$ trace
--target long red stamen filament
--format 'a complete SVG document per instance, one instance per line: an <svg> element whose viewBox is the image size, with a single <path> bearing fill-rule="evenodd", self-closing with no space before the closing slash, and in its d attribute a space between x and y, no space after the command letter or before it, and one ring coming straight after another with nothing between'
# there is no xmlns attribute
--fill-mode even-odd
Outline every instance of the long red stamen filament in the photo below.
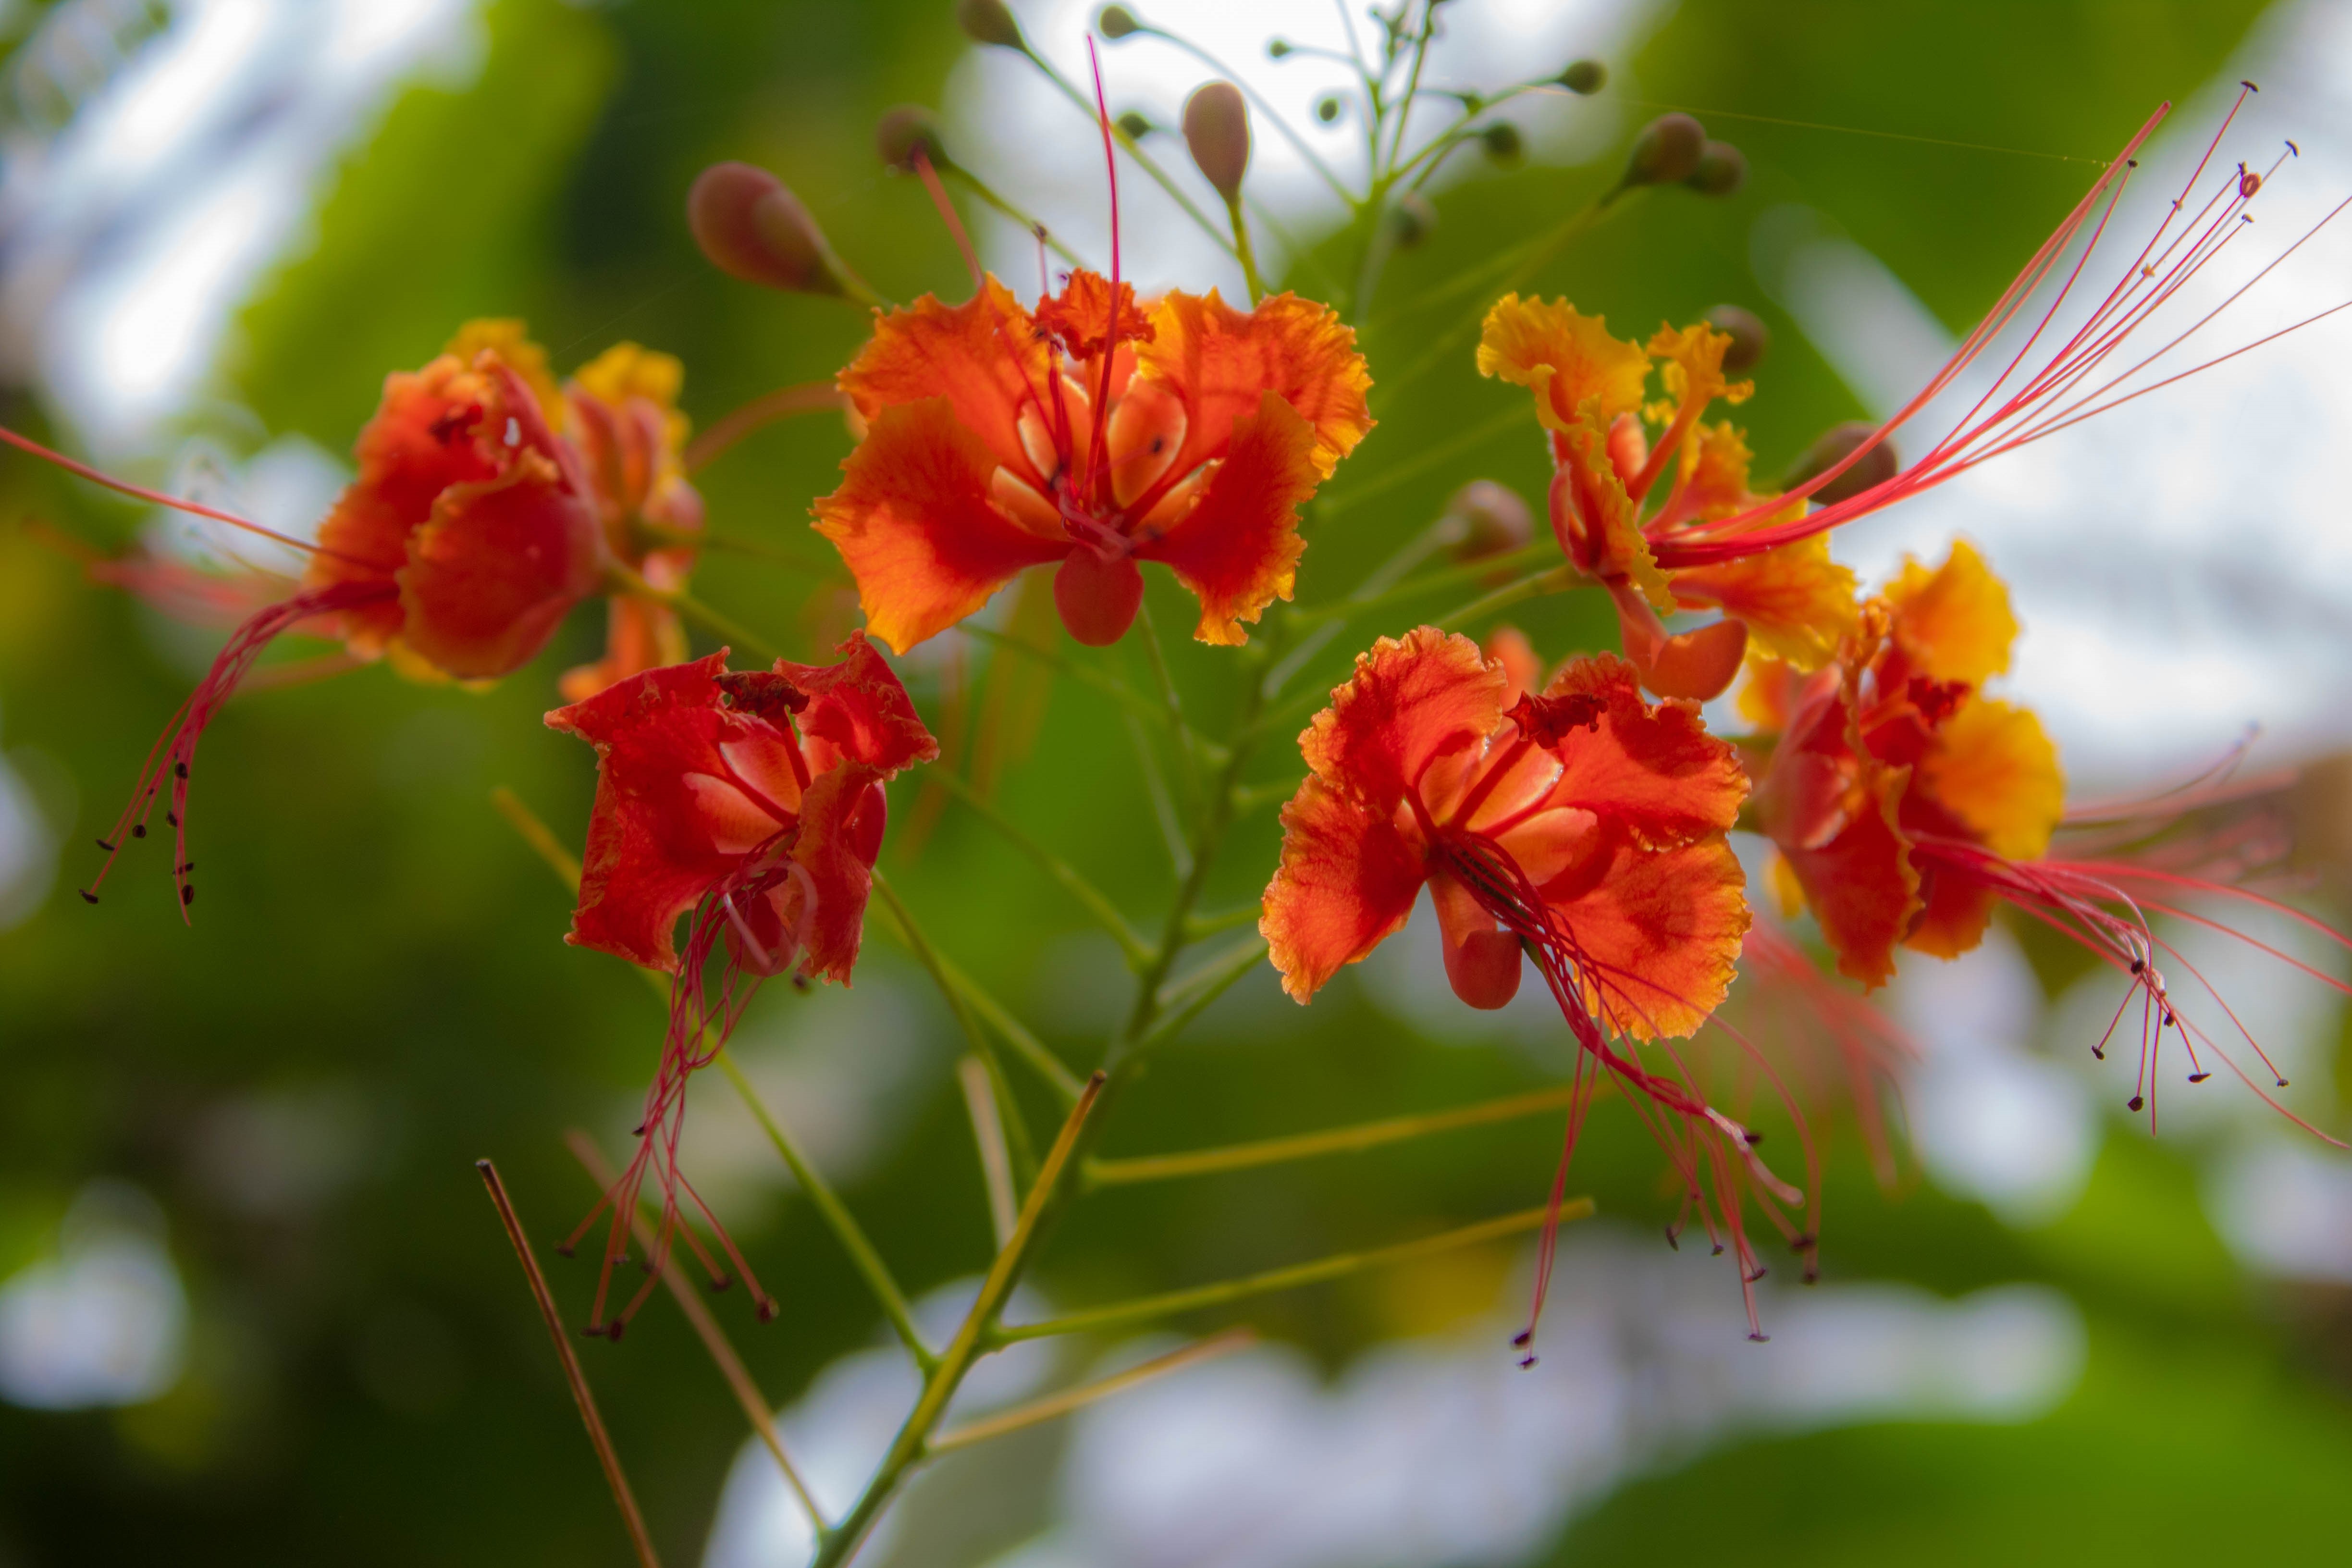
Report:
<svg viewBox="0 0 2352 1568"><path fill-rule="evenodd" d="M927 154L919 146L911 153L915 168L965 263L976 291L983 286L984 274L968 234Z"/></svg>
<svg viewBox="0 0 2352 1568"><path fill-rule="evenodd" d="M1106 163L1109 204L1110 264L1108 321L1099 390L1096 399L1093 435L1086 494L1099 504L1104 476L1107 424L1111 398L1112 379L1118 343L1118 321L1122 275L1120 229L1114 145L1098 56L1092 35L1087 40Z"/></svg>

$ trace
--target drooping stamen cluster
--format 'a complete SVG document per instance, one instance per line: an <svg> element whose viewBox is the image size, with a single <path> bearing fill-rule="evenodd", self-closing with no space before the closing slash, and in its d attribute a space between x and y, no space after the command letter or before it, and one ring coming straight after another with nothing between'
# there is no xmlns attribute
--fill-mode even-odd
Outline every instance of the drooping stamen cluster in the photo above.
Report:
<svg viewBox="0 0 2352 1568"><path fill-rule="evenodd" d="M685 1211L699 1213L748 1280L740 1255L677 1165L688 1079L722 1049L759 984L778 974L848 981L857 957L865 909L887 816L882 785L905 767L936 757L937 746L890 668L857 633L830 667L778 662L771 671L728 673L723 651L693 663L648 671L548 716L549 725L588 740L598 752L599 780L571 941L670 974L670 1016L630 1165L573 1237L575 1243L609 1207L613 1218L589 1330L615 1336L651 1289L651 1279L618 1311L606 1315L612 1268L626 1258L630 1225L650 1176L659 1190L661 1216L651 1262L657 1268L677 1234L696 1245ZM683 950L674 944L679 917L689 916Z"/></svg>

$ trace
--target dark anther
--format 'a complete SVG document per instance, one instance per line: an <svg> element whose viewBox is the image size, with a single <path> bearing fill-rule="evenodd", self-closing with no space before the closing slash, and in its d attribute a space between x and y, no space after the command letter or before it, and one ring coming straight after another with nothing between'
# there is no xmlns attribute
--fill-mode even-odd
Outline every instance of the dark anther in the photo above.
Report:
<svg viewBox="0 0 2352 1568"><path fill-rule="evenodd" d="M598 1338L605 1337L605 1329L604 1325L592 1322L583 1327L581 1331L584 1337Z"/></svg>
<svg viewBox="0 0 2352 1568"><path fill-rule="evenodd" d="M774 1321L780 1310L778 1303L772 1297L762 1297L755 1310L755 1316L760 1322L765 1323Z"/></svg>
<svg viewBox="0 0 2352 1568"><path fill-rule="evenodd" d="M1519 1370L1524 1371L1531 1370L1538 1363L1538 1358L1531 1354L1521 1359L1518 1363Z"/></svg>
<svg viewBox="0 0 2352 1568"><path fill-rule="evenodd" d="M132 837L136 838L143 838L148 831L143 824L134 824L132 830Z"/></svg>
<svg viewBox="0 0 2352 1568"><path fill-rule="evenodd" d="M2162 1022L2164 1026L2178 1027L2177 1019L2173 1013L2168 1008L2164 1014Z"/></svg>
<svg viewBox="0 0 2352 1568"><path fill-rule="evenodd" d="M2130 973L2136 976L2142 974L2145 971L2146 965L2144 961L2135 958L2130 966Z"/></svg>
<svg viewBox="0 0 2352 1568"><path fill-rule="evenodd" d="M1664 1232L1664 1237L1669 1246L1670 1249L1679 1251L1677 1230L1674 1226L1668 1226Z"/></svg>
<svg viewBox="0 0 2352 1568"><path fill-rule="evenodd" d="M646 1126L642 1122L632 1130L632 1136L642 1137L646 1134Z"/></svg>
<svg viewBox="0 0 2352 1568"><path fill-rule="evenodd" d="M189 861L184 863L176 868L176 874L184 876L194 870L194 861Z"/></svg>
<svg viewBox="0 0 2352 1568"><path fill-rule="evenodd" d="M2288 140L2284 142L2291 154L2299 158L2299 149L2294 142Z"/></svg>
<svg viewBox="0 0 2352 1568"><path fill-rule="evenodd" d="M2137 158L2126 160L2128 168L2137 168L2138 164Z"/></svg>
<svg viewBox="0 0 2352 1568"><path fill-rule="evenodd" d="M192 904L196 892L192 885L183 885L180 889L181 900L184 907Z"/></svg>
<svg viewBox="0 0 2352 1568"><path fill-rule="evenodd" d="M1530 1345L1532 1338L1532 1330L1521 1331L1514 1336L1511 1342L1517 1348L1525 1349Z"/></svg>
<svg viewBox="0 0 2352 1568"><path fill-rule="evenodd" d="M2241 85L2249 91L2259 92L2260 89L2257 85L2249 79L2242 79Z"/></svg>
<svg viewBox="0 0 2352 1568"><path fill-rule="evenodd" d="M174 763L174 773L177 778L184 781L189 778L189 770L185 760Z"/></svg>
<svg viewBox="0 0 2352 1568"><path fill-rule="evenodd" d="M1815 1285L1820 1281L1820 1272L1818 1267L1809 1264L1801 1275L1801 1283L1808 1287Z"/></svg>
<svg viewBox="0 0 2352 1568"><path fill-rule="evenodd" d="M709 1289L714 1292L722 1292L730 1289L734 1282L731 1277L723 1274L713 1277L709 1282Z"/></svg>
<svg viewBox="0 0 2352 1568"><path fill-rule="evenodd" d="M2283 1077L2277 1077L2274 1081L2276 1087L2281 1088L2288 1087L2289 1081Z"/></svg>
<svg viewBox="0 0 2352 1568"><path fill-rule="evenodd" d="M616 1317L608 1327L606 1336L613 1343L619 1343L626 1323L625 1320Z"/></svg>
<svg viewBox="0 0 2352 1568"><path fill-rule="evenodd" d="M1769 1268L1759 1266L1753 1273L1745 1277L1745 1282L1751 1285L1761 1280L1769 1272Z"/></svg>
<svg viewBox="0 0 2352 1568"><path fill-rule="evenodd" d="M1769 1336L1762 1332L1759 1331L1751 1333L1748 1337L1751 1342L1761 1343L1769 1342Z"/></svg>
<svg viewBox="0 0 2352 1568"><path fill-rule="evenodd" d="M2136 1094L2127 1101L2127 1110L2137 1112L2144 1108L2144 1100L2142 1096Z"/></svg>
<svg viewBox="0 0 2352 1568"><path fill-rule="evenodd" d="M89 904L95 905L100 901L99 896L96 892L87 889L78 889L80 893L81 898Z"/></svg>
<svg viewBox="0 0 2352 1568"><path fill-rule="evenodd" d="M558 1245L554 1249L559 1255L568 1259L575 1256L575 1248L570 1242Z"/></svg>
<svg viewBox="0 0 2352 1568"><path fill-rule="evenodd" d="M175 828L180 826L180 820L174 812L167 810L165 814L165 819L168 825Z"/></svg>
<svg viewBox="0 0 2352 1568"><path fill-rule="evenodd" d="M1801 1233L1790 1238L1790 1245L1792 1250L1800 1252L1805 1251L1817 1246L1817 1238L1811 1233Z"/></svg>
<svg viewBox="0 0 2352 1568"><path fill-rule="evenodd" d="M2095 1059L2105 1061L2104 1046L2093 1046L2092 1052Z"/></svg>
<svg viewBox="0 0 2352 1568"><path fill-rule="evenodd" d="M115 852L116 846L102 838L94 840L98 847L103 851L110 854Z"/></svg>
<svg viewBox="0 0 2352 1568"><path fill-rule="evenodd" d="M1745 1132L1746 1142L1751 1147L1763 1142L1764 1134L1760 1131L1749 1130Z"/></svg>
<svg viewBox="0 0 2352 1568"><path fill-rule="evenodd" d="M1725 1249L1724 1245L1717 1242L1712 1247L1710 1256L1720 1256Z"/></svg>
<svg viewBox="0 0 2352 1568"><path fill-rule="evenodd" d="M2188 1082L2194 1084L2200 1083L2207 1080L2210 1076L2210 1071L2200 1070L2188 1076Z"/></svg>
<svg viewBox="0 0 2352 1568"><path fill-rule="evenodd" d="M639 1260L639 1266L643 1273L650 1275L656 1271L656 1264L653 1258L649 1256Z"/></svg>

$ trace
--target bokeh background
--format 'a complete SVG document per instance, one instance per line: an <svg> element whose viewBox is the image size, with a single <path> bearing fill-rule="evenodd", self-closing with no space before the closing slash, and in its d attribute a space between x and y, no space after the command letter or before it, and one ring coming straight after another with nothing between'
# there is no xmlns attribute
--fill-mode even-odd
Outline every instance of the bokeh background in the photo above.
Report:
<svg viewBox="0 0 2352 1568"><path fill-rule="evenodd" d="M0 459L0 1563L624 1563L625 1540L471 1161L495 1155L544 1250L593 1199L559 1141L585 1126L617 1149L651 1067L660 1016L642 981L562 943L567 901L488 795L505 784L575 839L590 798L590 757L538 718L602 626L583 613L538 665L481 694L404 685L383 669L252 692L208 735L195 814L204 895L184 929L155 856L128 858L96 909L74 897L101 829L216 640L94 584L28 520L111 551L141 540L187 559L254 558L16 457ZM2164 1137L2086 1050L2113 991L2028 934L1905 973L1887 1004L1910 1034L1901 1158L1876 1176L1850 1115L1825 1123L1827 1236L1811 1291L1767 1280L1769 1344L1751 1345L1735 1289L1698 1248L1670 1252L1658 1158L1603 1106L1577 1165L1603 1216L1566 1237L1540 1366L1511 1356L1528 1264L1515 1246L1355 1277L1249 1312L1267 1342L929 1473L861 1562L1077 1565L2239 1561L2340 1552L2352 1469L2352 1165L2221 1082L2179 1092ZM462 319L520 314L566 369L625 336L683 356L687 408L705 424L747 397L829 375L863 331L858 312L721 278L696 254L682 197L707 163L745 157L794 185L841 248L887 296L963 287L953 247L917 184L886 175L871 128L888 106L940 108L951 152L1097 257L1099 142L1017 57L971 46L941 0L0 0L0 417L121 471L297 529L315 521L386 372L429 359ZM1775 331L1758 396L1741 411L1768 476L1833 422L1899 405L2159 100L2180 106L2126 211L2148 216L2242 78L2261 80L2242 139L2264 155L2291 135L2302 153L2262 210L2277 251L2352 186L2352 7L2325 0L2037 0L1890 7L1839 0L1459 0L1438 59L1464 87L1601 58L1612 73L1591 100L1529 100L1526 159L1458 162L1428 242L1396 258L1364 327L1375 374L1412 363L1475 301L1447 282L1574 209L1612 180L1632 129L1664 107L1690 107L1754 171L1726 201L1653 193L1589 235L1538 280L1625 331L1722 301L1758 311ZM2146 788L2190 773L2262 723L2250 766L2295 765L2352 738L2342 321L2326 322L1951 487L1839 541L1866 574L1966 531L2015 580L2025 637L2011 689L2047 714L2084 791ZM1474 1018L1450 1002L1421 926L1300 1011L1259 974L1220 1003L1123 1105L1110 1152L1144 1152L1474 1100L1557 1081L1565 1041L1540 1008ZM764 996L733 1047L933 1314L950 1314L990 1250L950 1026L919 971L877 931L854 991ZM1537 1201L1558 1151L1546 1121L1090 1201L1036 1276L1034 1310L1070 1309L1472 1221ZM738 1296L720 1313L824 1492L845 1497L911 1396L853 1274L723 1089L698 1088L690 1159L783 1308L757 1328ZM1118 710L944 637L900 664L936 725L966 724L960 754L1139 918L1167 896L1171 864ZM666 1560L786 1563L806 1549L773 1469L666 1300L617 1345L583 1348ZM955 958L1084 1066L1125 998L1108 941L966 811L900 784L886 867ZM1349 587L1475 476L1539 497L1545 462L1521 394L1476 378L1466 348L1385 393L1381 426L1327 490L1301 597ZM703 476L714 522L804 563L710 557L702 593L806 658L855 623L807 500L827 489L848 437L821 416L767 430ZM2346 1129L2352 1048L2333 994L2222 944L2197 948L2294 1079L2291 1104L2322 1127ZM1147 6L1281 103L1343 157L1346 125L1316 129L1310 106L1333 84L1312 58L1270 61L1265 40L1339 41L1339 11L1307 0ZM1288 282L1316 292L1336 209L1262 126L1254 187ZM1123 184L1130 277L1196 288L1233 278L1139 178ZM2347 257L2327 232L2265 282L2216 352L2338 301ZM1164 43L1104 52L1113 112L1166 122L1208 68ZM975 1402L1012 1398L1172 1342L1068 1343L988 1373ZM1270 806L1244 823L1212 902L1255 896L1276 843ZM1520 618L1549 655L1607 635L1587 595ZM1089 8L1016 5L1040 50L1076 68ZM1214 652L1171 644L1180 685L1212 717L1231 700ZM992 264L1033 279L1018 233L972 211ZM2341 920L2324 863L2300 887L2315 911ZM2305 782L2308 823L2341 806L2324 770ZM554 1266L577 1314L587 1265Z"/></svg>

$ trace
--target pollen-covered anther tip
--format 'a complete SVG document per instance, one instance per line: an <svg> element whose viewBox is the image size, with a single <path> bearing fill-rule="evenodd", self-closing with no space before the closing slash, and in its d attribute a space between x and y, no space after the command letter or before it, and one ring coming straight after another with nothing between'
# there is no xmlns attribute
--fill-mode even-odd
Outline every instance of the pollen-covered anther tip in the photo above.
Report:
<svg viewBox="0 0 2352 1568"><path fill-rule="evenodd" d="M100 897L95 891L86 889L78 890L86 903L95 906L100 900Z"/></svg>
<svg viewBox="0 0 2352 1568"><path fill-rule="evenodd" d="M956 0L955 16L958 26L971 40L984 46L1025 49L1026 45L1016 18L1003 0Z"/></svg>
<svg viewBox="0 0 2352 1568"><path fill-rule="evenodd" d="M701 251L712 264L737 279L781 290L825 295L842 294L844 286L822 231L798 198L774 174L750 163L726 161L705 169L689 190L687 205L689 226Z"/></svg>
<svg viewBox="0 0 2352 1568"><path fill-rule="evenodd" d="M2144 1097L2136 1093L2126 1102L2127 1110L2136 1112L2143 1109L2145 1102Z"/></svg>
<svg viewBox="0 0 2352 1568"><path fill-rule="evenodd" d="M1181 127L1195 165L1229 205L1236 202L1252 152L1246 104L1239 89L1228 81L1211 81L1195 89L1184 104Z"/></svg>

